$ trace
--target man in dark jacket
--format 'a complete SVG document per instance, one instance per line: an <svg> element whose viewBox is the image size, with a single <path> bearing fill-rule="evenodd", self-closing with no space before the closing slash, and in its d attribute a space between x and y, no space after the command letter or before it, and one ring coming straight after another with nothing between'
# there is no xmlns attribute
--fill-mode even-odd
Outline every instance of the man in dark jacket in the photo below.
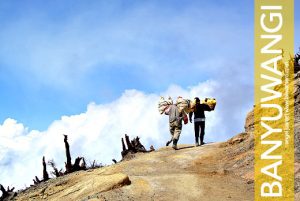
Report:
<svg viewBox="0 0 300 201"><path fill-rule="evenodd" d="M204 143L205 127L205 111L211 111L211 108L206 104L200 104L200 100L197 96L195 99L196 103L195 108L193 112L189 113L189 117L191 124L192 122L192 117L194 112L194 124L195 138L195 146L199 146L199 131L201 132L200 135L200 145L203 145Z"/></svg>

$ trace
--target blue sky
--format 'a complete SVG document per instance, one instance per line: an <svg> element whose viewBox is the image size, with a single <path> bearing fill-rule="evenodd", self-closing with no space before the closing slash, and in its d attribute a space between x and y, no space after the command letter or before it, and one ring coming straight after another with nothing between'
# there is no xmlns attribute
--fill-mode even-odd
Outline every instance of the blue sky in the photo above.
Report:
<svg viewBox="0 0 300 201"><path fill-rule="evenodd" d="M9 117L16 119L33 129L46 129L51 122L63 115L75 114L83 111L89 102L94 101L98 103L109 102L120 96L125 89L136 89L151 93L164 91L170 84L176 84L187 87L209 79L219 79L223 76L228 76L235 72L241 75L245 73L243 81L251 85L252 81L253 51L253 1L234 2L230 1L150 1L104 1L1 1L0 6L0 73L1 106L0 123ZM243 70L231 68L240 65Z"/></svg>

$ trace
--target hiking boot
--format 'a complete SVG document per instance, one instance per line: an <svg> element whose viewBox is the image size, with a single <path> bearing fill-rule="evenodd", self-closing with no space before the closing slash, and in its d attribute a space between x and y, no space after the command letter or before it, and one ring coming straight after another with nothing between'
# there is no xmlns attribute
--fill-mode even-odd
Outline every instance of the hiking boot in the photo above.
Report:
<svg viewBox="0 0 300 201"><path fill-rule="evenodd" d="M173 143L172 148L176 150L178 150L177 144L178 140L177 139L173 139Z"/></svg>
<svg viewBox="0 0 300 201"><path fill-rule="evenodd" d="M178 150L178 149L177 145L172 145L172 147L174 150Z"/></svg>
<svg viewBox="0 0 300 201"><path fill-rule="evenodd" d="M198 147L199 145L199 137L195 137L195 147ZM200 139L200 141L201 141L201 140Z"/></svg>

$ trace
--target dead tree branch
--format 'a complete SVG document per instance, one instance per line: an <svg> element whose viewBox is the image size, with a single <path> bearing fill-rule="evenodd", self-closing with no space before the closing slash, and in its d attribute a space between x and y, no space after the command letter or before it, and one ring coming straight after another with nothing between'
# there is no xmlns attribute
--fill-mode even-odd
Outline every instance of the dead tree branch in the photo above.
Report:
<svg viewBox="0 0 300 201"><path fill-rule="evenodd" d="M92 164L91 162L89 167L86 168L89 169L94 169L103 167L104 166L100 163L97 163L95 159Z"/></svg>
<svg viewBox="0 0 300 201"><path fill-rule="evenodd" d="M41 181L36 175L34 180L33 178L34 185L36 185L42 182L49 180L49 173L48 175L45 159L44 155L42 159L43 171L43 178Z"/></svg>
<svg viewBox="0 0 300 201"><path fill-rule="evenodd" d="M36 185L40 183L41 183L41 179L40 181L39 179L36 175L34 180L33 178L34 185Z"/></svg>
<svg viewBox="0 0 300 201"><path fill-rule="evenodd" d="M50 160L49 162L48 160L48 165L50 165L53 169L55 171L51 172L52 174L53 175L57 177L63 176L63 173L61 168L58 172L58 170L54 161L55 160Z"/></svg>
<svg viewBox="0 0 300 201"><path fill-rule="evenodd" d="M125 139L127 146L127 150L130 151L134 151L134 149L131 143L128 135L126 133L125 135Z"/></svg>
<svg viewBox="0 0 300 201"><path fill-rule="evenodd" d="M64 140L66 152L67 163L66 161L65 164L66 169L65 174L66 174L81 170L86 170L86 166L85 161L83 157L77 157L75 160L74 164L72 164L71 160L70 147L68 141L68 136L66 135L64 135ZM82 159L83 161L83 162L81 165L80 163Z"/></svg>

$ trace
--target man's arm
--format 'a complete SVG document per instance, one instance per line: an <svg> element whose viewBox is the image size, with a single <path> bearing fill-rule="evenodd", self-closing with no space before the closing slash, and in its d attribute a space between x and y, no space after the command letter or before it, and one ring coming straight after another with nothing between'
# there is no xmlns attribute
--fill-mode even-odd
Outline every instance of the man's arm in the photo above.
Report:
<svg viewBox="0 0 300 201"><path fill-rule="evenodd" d="M211 111L212 109L206 104L202 104L202 107L204 111Z"/></svg>
<svg viewBox="0 0 300 201"><path fill-rule="evenodd" d="M192 120L193 112L190 112L189 115L189 119L192 124Z"/></svg>

